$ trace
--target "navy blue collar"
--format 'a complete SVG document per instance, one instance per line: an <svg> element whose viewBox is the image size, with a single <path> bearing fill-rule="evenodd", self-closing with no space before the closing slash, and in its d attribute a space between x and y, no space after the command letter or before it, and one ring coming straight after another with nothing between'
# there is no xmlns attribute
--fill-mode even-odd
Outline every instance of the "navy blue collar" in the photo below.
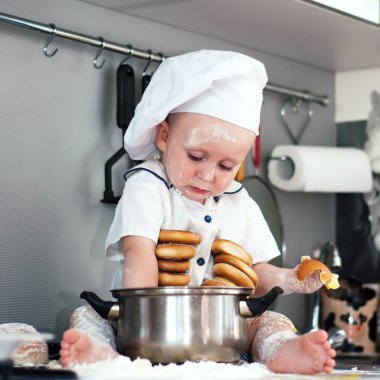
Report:
<svg viewBox="0 0 380 380"><path fill-rule="evenodd" d="M133 173L141 170L146 171L154 175L154 176L162 181L169 190L173 185L169 183L166 179L159 175L155 172L147 168L141 167L136 167L127 171L124 175L124 179L126 180L129 175ZM233 191L227 191L222 194L229 194L227 195L235 194L239 192L243 189L243 185L241 183L241 186L237 189ZM217 197L214 197L215 202L219 201L220 196L215 196Z"/></svg>
<svg viewBox="0 0 380 380"><path fill-rule="evenodd" d="M141 170L146 171L152 174L157 178L163 181L167 188L170 189L172 186L168 181L153 171L149 169L142 167L137 167L129 170L124 174L124 179L127 180L127 178L131 173L136 172Z"/></svg>

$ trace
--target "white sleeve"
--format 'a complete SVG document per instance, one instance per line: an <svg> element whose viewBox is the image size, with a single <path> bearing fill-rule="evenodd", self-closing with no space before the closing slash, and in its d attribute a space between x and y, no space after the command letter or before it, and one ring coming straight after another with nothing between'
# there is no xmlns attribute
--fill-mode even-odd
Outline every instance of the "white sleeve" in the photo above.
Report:
<svg viewBox="0 0 380 380"><path fill-rule="evenodd" d="M123 194L115 210L115 215L106 239L106 256L111 260L119 261L124 259L121 244L121 238L130 235L139 236L151 239L156 242L158 238L160 229L163 224L165 208L165 195L168 191L164 182L148 173L141 171L128 178L125 184Z"/></svg>
<svg viewBox="0 0 380 380"><path fill-rule="evenodd" d="M254 263L261 262L266 262L281 254L273 235L271 232L259 206L248 194L245 200L246 220L245 241L244 248L253 255Z"/></svg>

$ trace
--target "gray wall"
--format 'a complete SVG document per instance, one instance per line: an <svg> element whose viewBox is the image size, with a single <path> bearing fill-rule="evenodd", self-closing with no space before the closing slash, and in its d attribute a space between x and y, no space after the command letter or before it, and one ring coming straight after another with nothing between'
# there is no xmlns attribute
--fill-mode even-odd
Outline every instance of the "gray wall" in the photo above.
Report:
<svg viewBox="0 0 380 380"><path fill-rule="evenodd" d="M83 289L95 291L109 299L109 284L115 265L104 259L104 240L113 216L114 206L100 203L104 188L104 163L121 145L121 131L115 125L115 72L123 56L105 52L106 63L102 70L93 69L92 61L97 52L96 48L56 38L51 45L60 49L53 58L47 59L41 52L48 35L0 23L0 145L0 297L2 304L0 311L0 322L22 322L31 324L41 331L55 332L58 338L67 325L71 310L82 303L78 296ZM125 44L130 43L141 49L150 49L170 55L203 48L236 50L253 56L263 61L267 67L270 82L327 95L334 100L334 74L276 57L137 18L116 13L73 0L0 0L0 11L44 23L54 23L59 27ZM308 254L327 240L335 238L334 199L332 195L299 194L276 191L283 215L287 250L285 266L295 267L301 255ZM266 92L262 119L262 141L263 157L268 156L275 145L290 142L278 114L285 98ZM334 104L326 108L313 104L315 115L302 140L302 144L321 145L333 145L335 137L334 122ZM308 297L296 295L281 300L277 308L292 318L299 327L303 327ZM128 163L123 159L115 169L115 188L118 193L122 186L121 174ZM139 73L146 63L133 58L132 62ZM264 164L260 173L265 174Z"/></svg>

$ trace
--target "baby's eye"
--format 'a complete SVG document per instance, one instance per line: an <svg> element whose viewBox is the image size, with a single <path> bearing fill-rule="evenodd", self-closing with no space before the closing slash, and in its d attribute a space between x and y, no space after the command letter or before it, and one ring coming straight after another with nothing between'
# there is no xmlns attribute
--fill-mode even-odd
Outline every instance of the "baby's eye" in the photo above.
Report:
<svg viewBox="0 0 380 380"><path fill-rule="evenodd" d="M219 164L219 167L223 170L227 171L231 171L232 169L233 168L222 164Z"/></svg>
<svg viewBox="0 0 380 380"><path fill-rule="evenodd" d="M188 157L192 160L197 162L202 160L204 158L202 157L196 156L192 154L188 153Z"/></svg>

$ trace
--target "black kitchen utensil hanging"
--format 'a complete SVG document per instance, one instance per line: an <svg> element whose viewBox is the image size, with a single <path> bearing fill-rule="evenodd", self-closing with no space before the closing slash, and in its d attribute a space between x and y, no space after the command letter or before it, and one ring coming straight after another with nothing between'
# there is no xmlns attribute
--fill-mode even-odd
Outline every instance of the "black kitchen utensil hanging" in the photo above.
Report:
<svg viewBox="0 0 380 380"><path fill-rule="evenodd" d="M150 50L148 50L149 54L149 58L148 62L145 67L142 74L142 80L141 84L142 94L144 93L146 88L150 82L152 74L147 74L147 70L151 63L152 59L153 52Z"/></svg>
<svg viewBox="0 0 380 380"><path fill-rule="evenodd" d="M117 70L117 78L116 82L117 86L117 106L116 119L118 127L122 129L122 134L123 138L130 121L133 119L136 104L135 99L135 73L133 67L124 63L133 55L133 48L131 48L131 53L119 66ZM123 145L119 150L112 155L107 161L105 165L105 184L104 197L100 202L107 203L117 204L121 196L115 196L114 193L112 183L112 168L116 162L118 162L126 153Z"/></svg>

